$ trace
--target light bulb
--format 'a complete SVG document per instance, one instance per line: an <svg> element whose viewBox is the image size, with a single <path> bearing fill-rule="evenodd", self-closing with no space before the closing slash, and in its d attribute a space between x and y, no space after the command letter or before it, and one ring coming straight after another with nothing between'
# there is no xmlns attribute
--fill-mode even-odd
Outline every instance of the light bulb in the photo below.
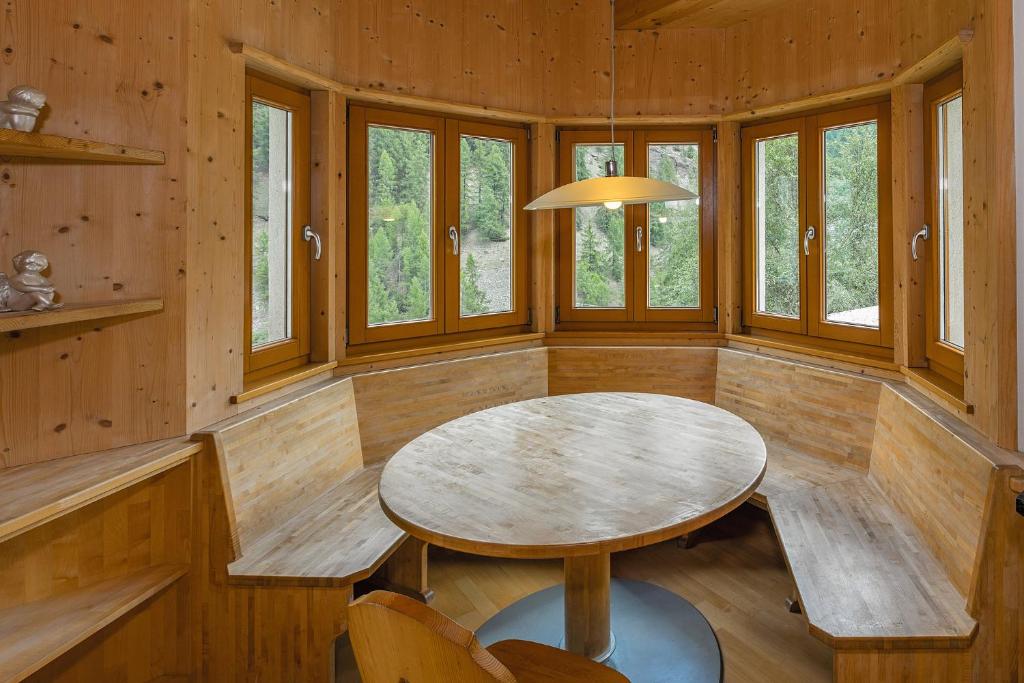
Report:
<svg viewBox="0 0 1024 683"><path fill-rule="evenodd" d="M662 216L658 218L659 223L662 224L666 224L668 221L668 217L666 216Z"/></svg>
<svg viewBox="0 0 1024 683"><path fill-rule="evenodd" d="M604 201L604 207L609 210L616 210L623 206L623 201Z"/></svg>

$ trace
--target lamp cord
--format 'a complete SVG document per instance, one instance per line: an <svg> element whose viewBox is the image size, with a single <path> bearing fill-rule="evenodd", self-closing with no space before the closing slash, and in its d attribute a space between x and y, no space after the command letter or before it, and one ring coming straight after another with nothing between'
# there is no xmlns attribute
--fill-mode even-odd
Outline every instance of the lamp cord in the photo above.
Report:
<svg viewBox="0 0 1024 683"><path fill-rule="evenodd" d="M615 96L616 74L616 57L615 34L615 0L610 0L611 11L610 52L611 71L610 74L610 114L611 136L611 152L613 162L615 157L614 151L615 141Z"/></svg>

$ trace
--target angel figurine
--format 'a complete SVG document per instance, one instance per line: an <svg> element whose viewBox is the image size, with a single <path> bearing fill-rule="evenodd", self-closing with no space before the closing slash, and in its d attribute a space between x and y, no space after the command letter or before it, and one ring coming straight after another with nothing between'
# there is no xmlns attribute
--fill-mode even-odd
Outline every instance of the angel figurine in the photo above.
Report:
<svg viewBox="0 0 1024 683"><path fill-rule="evenodd" d="M0 101L0 128L6 128L26 132L32 132L35 127L38 115L46 102L46 95L41 91L26 85L13 87L8 93L8 101Z"/></svg>
<svg viewBox="0 0 1024 683"><path fill-rule="evenodd" d="M0 271L0 312L24 311L28 310L41 311L54 310L62 307L63 303L53 303L56 293L55 288L48 278L42 275L49 265L47 257L39 251L25 250L13 258L13 264L17 274L10 278Z"/></svg>

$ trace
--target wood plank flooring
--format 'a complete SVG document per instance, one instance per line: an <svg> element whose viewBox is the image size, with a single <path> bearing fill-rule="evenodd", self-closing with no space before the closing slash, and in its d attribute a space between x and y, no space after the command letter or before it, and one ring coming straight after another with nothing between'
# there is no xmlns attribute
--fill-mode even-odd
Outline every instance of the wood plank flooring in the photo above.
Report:
<svg viewBox="0 0 1024 683"><path fill-rule="evenodd" d="M613 555L613 575L649 581L686 597L704 613L716 631L723 650L727 683L799 681L805 683L832 681L831 650L809 635L803 616L789 613L784 604L792 585L766 513L747 505L702 531L697 546L688 550L677 547L674 541ZM561 562L495 559L467 555L430 547L430 583L437 596L431 605L472 630L480 626L487 618L514 601L561 581Z"/></svg>

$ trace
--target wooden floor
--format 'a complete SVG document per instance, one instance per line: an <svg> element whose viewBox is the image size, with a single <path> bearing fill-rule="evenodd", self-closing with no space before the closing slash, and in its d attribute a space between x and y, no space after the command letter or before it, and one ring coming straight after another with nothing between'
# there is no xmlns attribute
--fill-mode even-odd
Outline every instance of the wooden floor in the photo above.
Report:
<svg viewBox="0 0 1024 683"><path fill-rule="evenodd" d="M727 683L800 681L806 683L831 681L831 650L809 635L803 616L787 612L784 603L792 585L766 513L750 506L745 506L703 531L698 546L685 551L671 541L640 550L613 554L613 575L649 581L686 597L702 611L715 629L723 649ZM462 554L430 547L430 582L437 595L431 605L473 630L505 606L533 592L561 581L560 561L500 560Z"/></svg>

